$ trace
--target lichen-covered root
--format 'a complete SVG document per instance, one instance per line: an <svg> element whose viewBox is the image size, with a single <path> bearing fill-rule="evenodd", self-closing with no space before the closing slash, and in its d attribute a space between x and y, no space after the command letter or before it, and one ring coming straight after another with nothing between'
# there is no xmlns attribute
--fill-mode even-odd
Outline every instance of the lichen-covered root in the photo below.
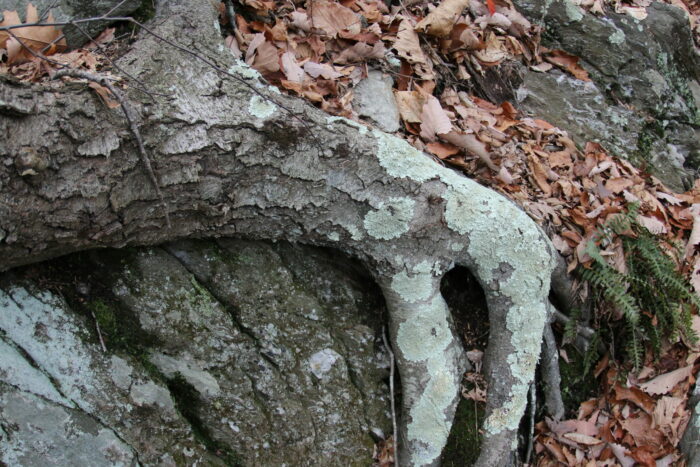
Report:
<svg viewBox="0 0 700 467"><path fill-rule="evenodd" d="M463 350L451 327L449 310L439 290L441 277L434 277L429 273L409 273L403 271L393 275L381 277L379 282L384 292L390 317L391 338L401 379L402 389L402 420L399 441L399 454L400 465L422 466L438 465L440 453L448 438L459 398L459 387L466 363Z"/></svg>

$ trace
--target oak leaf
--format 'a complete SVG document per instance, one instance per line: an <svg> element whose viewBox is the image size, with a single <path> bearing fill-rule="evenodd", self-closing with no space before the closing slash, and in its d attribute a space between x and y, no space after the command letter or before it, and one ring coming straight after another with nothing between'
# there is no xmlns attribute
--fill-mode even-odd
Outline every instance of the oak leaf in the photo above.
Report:
<svg viewBox="0 0 700 467"><path fill-rule="evenodd" d="M33 59L34 55L28 50L45 55L50 55L65 49L66 43L64 39L57 40L60 36L60 31L53 26L35 25L10 29L11 33L7 31L0 31L0 47L7 50L8 64L19 64ZM17 12L5 10L3 14L4 19L0 23L0 27L17 26L23 24L39 23L39 18L36 7L29 3L26 8L26 22L22 23ZM47 23L54 23L54 18L50 12L47 19Z"/></svg>
<svg viewBox="0 0 700 467"><path fill-rule="evenodd" d="M415 29L419 31L424 31L429 35L439 37L447 37L451 32L456 20L458 19L462 12L469 4L470 0L443 0L438 6L416 25Z"/></svg>

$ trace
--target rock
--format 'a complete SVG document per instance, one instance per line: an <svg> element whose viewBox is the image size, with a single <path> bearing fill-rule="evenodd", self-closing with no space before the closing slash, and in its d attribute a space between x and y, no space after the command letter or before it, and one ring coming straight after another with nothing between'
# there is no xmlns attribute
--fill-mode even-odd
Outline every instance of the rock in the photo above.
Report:
<svg viewBox="0 0 700 467"><path fill-rule="evenodd" d="M588 139L600 142L618 155L639 164L647 161L656 169L655 174L671 187L681 191L691 184L700 162L700 62L685 13L680 9L657 1L647 7L648 17L641 21L627 15L608 12L605 19L586 13L568 0L541 1L537 0L515 0L516 7L532 21L545 25L544 42L549 48L561 49L580 58L580 63L589 73L594 82L585 84L557 72L544 74L531 71L525 72L523 86L517 91L521 99L522 109L545 117L552 123L572 133L578 143L583 144Z"/></svg>
<svg viewBox="0 0 700 467"><path fill-rule="evenodd" d="M21 455L22 465L34 465L30 452L20 447L41 444L56 446L56 464L75 464L81 452L101 452L113 441L115 456L127 466L135 458L145 464L172 458L177 465L210 462L279 465L336 465L365 465L370 463L373 444L372 431L390 432L386 355L379 346L382 306L381 295L349 258L339 262L326 252L289 245L223 240L219 243L186 241L160 248L83 254L56 261L60 276L73 278L63 288L67 301L40 291L32 292L41 299L23 299L19 279L4 278L0 306L10 306L10 312L0 316L0 326L9 341L0 346L0 396L13 403L15 409L0 411L1 426L30 426L24 420L37 415L36 398L45 401L46 418L70 417L99 418L99 429L88 425L75 440L62 434L62 424L41 436L28 428L13 432L11 448L0 447L0 460L11 463ZM91 314L96 315L108 353L101 353ZM140 445L133 434L149 432L149 446ZM87 297L73 285L89 284ZM33 321L23 317L35 307ZM58 382L67 381L56 388L47 375ZM25 356L39 354L31 363Z"/></svg>
<svg viewBox="0 0 700 467"><path fill-rule="evenodd" d="M167 388L159 381L154 380L131 356L105 355L89 331L90 327L84 318L76 314L61 297L22 281L13 281L6 277L0 283L0 362L0 461L8 465L38 466L55 465L132 465L137 463L174 465L187 463L190 459L220 465L224 464L207 452L205 446L196 441L191 426L178 412Z"/></svg>
<svg viewBox="0 0 700 467"><path fill-rule="evenodd" d="M98 0L94 1L86 0L32 0L32 4L37 8L40 18L46 18L49 8L56 22L68 22L78 19L97 18L109 13L110 17L127 16L137 10L142 4L143 0ZM77 48L96 36L108 25L110 21L92 21L80 23L80 28L67 24L62 31L66 39L69 48ZM6 10L19 12L20 17L24 22L27 2L26 0L0 0L0 12Z"/></svg>
<svg viewBox="0 0 700 467"><path fill-rule="evenodd" d="M393 133L398 131L400 122L398 109L392 89L393 85L393 81L390 76L384 75L381 71L371 70L367 78L361 81L356 87L354 91L353 108L360 116L368 118L382 130L389 133Z"/></svg>
<svg viewBox="0 0 700 467"><path fill-rule="evenodd" d="M700 385L696 384L688 404L688 408L691 409L691 417L680 443L680 448L686 459L688 466L695 466L700 465Z"/></svg>

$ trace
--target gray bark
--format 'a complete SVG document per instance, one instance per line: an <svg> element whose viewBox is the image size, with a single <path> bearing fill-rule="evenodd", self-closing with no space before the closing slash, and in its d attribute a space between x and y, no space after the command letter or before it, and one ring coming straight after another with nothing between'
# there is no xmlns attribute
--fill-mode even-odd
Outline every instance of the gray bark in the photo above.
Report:
<svg viewBox="0 0 700 467"><path fill-rule="evenodd" d="M279 95L228 54L216 26L216 13L209 2L159 1L153 27L160 34L203 56L231 74L224 74L144 33L118 64L164 97L151 97L132 89L127 97L140 116L140 130L157 172L173 227L166 227L165 212L140 161L136 146L119 110L107 110L83 83L37 86L3 81L0 87L0 131L10 136L0 147L0 271L91 247L150 245L185 237L240 237L291 241L340 249L362 260L382 287L390 314L390 331L403 389L400 444L401 465L435 465L448 436L459 395L459 386L465 362L462 348L451 330L449 314L438 289L443 274L456 264L470 268L486 293L490 320L490 338L486 360L488 400L480 467L506 463L524 407L539 354L553 263L551 246L532 219L505 198L438 164L399 139L323 113L298 100Z"/></svg>

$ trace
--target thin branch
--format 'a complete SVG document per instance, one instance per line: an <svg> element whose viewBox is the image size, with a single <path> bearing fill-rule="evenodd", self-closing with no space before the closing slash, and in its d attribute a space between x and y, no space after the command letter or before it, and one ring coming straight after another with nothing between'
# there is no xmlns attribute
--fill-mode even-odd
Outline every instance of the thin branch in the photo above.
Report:
<svg viewBox="0 0 700 467"><path fill-rule="evenodd" d="M398 444L398 431L397 426L395 405L394 384L395 362L394 355L388 342L386 334L386 329L383 329L382 336L384 344L390 357L390 378L389 382L390 386L390 391L391 409L393 430L394 448L394 467L399 467Z"/></svg>
<svg viewBox="0 0 700 467"><path fill-rule="evenodd" d="M323 146L317 136L311 131L312 125L305 119L301 117L289 108L267 95L258 90L256 87L237 75L226 70L220 67L210 60L187 48L158 34L140 22L130 17L114 16L102 16L98 17L84 18L70 21L47 23L28 23L24 24L0 27L0 31L5 30L9 31L16 28L21 28L30 26L55 27L98 21L108 21L112 22L123 21L133 23L157 39L186 54L207 65L216 71L229 77L235 80L266 101L274 104L282 109L303 125L307 130L309 135L320 152L323 152Z"/></svg>
<svg viewBox="0 0 700 467"><path fill-rule="evenodd" d="M128 102L124 97L111 83L106 77L84 71L65 68L56 72L53 76L53 80L65 76L83 79L94 82L107 88L115 97L118 101L127 121L130 130L137 144L140 158L146 169L148 176L154 187L157 195L163 207L168 229L172 227L166 203L150 160L145 148L140 132L136 123L136 117L133 110Z"/></svg>

